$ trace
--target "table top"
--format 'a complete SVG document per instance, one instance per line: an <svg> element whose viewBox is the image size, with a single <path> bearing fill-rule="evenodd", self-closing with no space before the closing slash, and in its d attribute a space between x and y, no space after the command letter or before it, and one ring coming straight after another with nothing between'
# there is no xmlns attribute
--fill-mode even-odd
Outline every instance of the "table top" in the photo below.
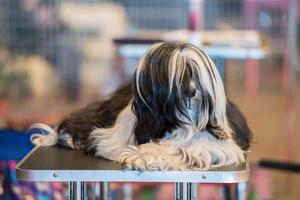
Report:
<svg viewBox="0 0 300 200"><path fill-rule="evenodd" d="M153 43L165 41L185 41L195 43L210 56L214 58L219 57L226 59L261 59L267 57L270 53L269 45L264 37L255 30L225 30L203 31L193 32L186 30L172 30L174 31L158 30L153 31L147 30L141 30L127 37L123 37L114 39L114 43L116 44L118 54L124 57L135 58L140 58Z"/></svg>
<svg viewBox="0 0 300 200"><path fill-rule="evenodd" d="M259 47L249 48L234 46L201 46L200 48L204 51L210 56L214 58L215 57L221 57L225 59L260 59L264 58L271 53L269 51L267 48L263 47ZM151 45L149 44L123 44L118 46L117 50L118 54L127 57L139 58L144 55Z"/></svg>
<svg viewBox="0 0 300 200"><path fill-rule="evenodd" d="M143 171L143 172L127 169L119 163L102 158L92 156L78 150L72 150L56 146L52 147L43 147L37 146L18 164L16 169L17 173L17 179L25 181L90 181L113 182L183 182L206 183L234 183L247 181L249 177L249 170L247 165L239 166L230 166L212 169L208 171Z"/></svg>

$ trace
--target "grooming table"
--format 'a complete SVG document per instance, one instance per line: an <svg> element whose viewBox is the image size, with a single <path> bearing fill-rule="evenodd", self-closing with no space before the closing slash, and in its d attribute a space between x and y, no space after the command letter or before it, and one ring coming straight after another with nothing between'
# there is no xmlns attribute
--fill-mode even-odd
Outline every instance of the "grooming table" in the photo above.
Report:
<svg viewBox="0 0 300 200"><path fill-rule="evenodd" d="M102 158L98 158L85 154L81 151L67 149L55 146L53 147L42 147L36 146L17 166L17 179L24 181L46 181L69 182L69 194L68 199L86 199L86 182L101 182L102 199L110 199L102 194L107 194L107 182L175 182L175 199L197 199L196 183L241 183L243 188L249 177L249 171L247 165L236 167L229 167L218 168L208 171L146 171L142 172L133 170L126 169L118 163Z"/></svg>

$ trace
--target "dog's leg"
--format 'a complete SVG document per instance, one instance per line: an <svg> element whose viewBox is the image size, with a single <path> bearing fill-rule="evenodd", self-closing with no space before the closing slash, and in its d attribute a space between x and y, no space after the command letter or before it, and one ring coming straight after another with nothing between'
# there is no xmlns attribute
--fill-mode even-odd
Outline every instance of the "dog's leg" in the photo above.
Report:
<svg viewBox="0 0 300 200"><path fill-rule="evenodd" d="M185 152L185 148L179 148L185 146L192 136L191 134L191 130L187 131L184 129L180 129L175 131L177 132L170 134L166 134L172 137L170 138L167 136L163 139L156 141L151 141L148 143L142 144L138 146L129 145L123 150L122 154L118 157L118 161L125 165L126 167L143 171L148 170L187 170L188 168L186 163L187 155ZM184 137L180 136L184 135Z"/></svg>
<svg viewBox="0 0 300 200"><path fill-rule="evenodd" d="M179 148L171 144L167 141L161 142L152 142L144 144L137 146L127 146L117 160L130 169L134 169L143 171L148 170L152 171L157 170L186 170L187 168L184 157L184 152Z"/></svg>
<svg viewBox="0 0 300 200"><path fill-rule="evenodd" d="M233 140L217 140L214 136L207 132L200 132L202 133L196 134L192 137L186 137L188 134L182 135L186 138L181 138L179 134L175 137L165 140L161 140L157 142L152 142L136 146L129 146L123 149L123 152L117 160L129 168L141 170L185 170L192 169L203 170L207 170L213 167L228 165L237 165L245 161L243 152Z"/></svg>
<svg viewBox="0 0 300 200"><path fill-rule="evenodd" d="M204 132L202 136L196 139L197 140L187 147L187 152L190 156L194 158L195 162L195 168L203 169L203 160L205 160L205 164L210 166L204 166L205 168L209 168L223 166L234 165L238 165L245 162L244 151L240 149L238 145L232 139L222 140L218 140L207 132Z"/></svg>

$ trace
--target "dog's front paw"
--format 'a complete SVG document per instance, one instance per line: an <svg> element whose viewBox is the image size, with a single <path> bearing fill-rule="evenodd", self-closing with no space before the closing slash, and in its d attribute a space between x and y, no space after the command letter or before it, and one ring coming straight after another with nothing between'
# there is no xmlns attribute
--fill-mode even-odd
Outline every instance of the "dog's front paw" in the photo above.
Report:
<svg viewBox="0 0 300 200"><path fill-rule="evenodd" d="M191 168L193 167L200 170L207 170L211 168L232 165L239 165L245 162L244 153L242 149L240 149L238 145L231 139L222 140L218 139L209 133L204 131L198 138L183 151L186 154L183 154L187 164Z"/></svg>
<svg viewBox="0 0 300 200"><path fill-rule="evenodd" d="M123 165L128 168L137 170L141 171L145 171L146 169L146 163L144 159L138 150L138 147L134 146L129 146L125 148L123 152L119 157L119 162Z"/></svg>
<svg viewBox="0 0 300 200"><path fill-rule="evenodd" d="M186 167L182 163L181 156L179 156L180 152L178 148L172 146L166 145L162 145L158 143L148 143L138 146L129 146L125 148L123 152L119 157L119 161L128 168L143 171L148 170L148 171L171 170L181 170Z"/></svg>
<svg viewBox="0 0 300 200"><path fill-rule="evenodd" d="M244 151L238 147L238 145L232 140L223 140L225 141L220 141L214 145L214 149L210 149L209 151L211 156L212 166L212 167L216 167L233 165L237 166L245 162L245 160Z"/></svg>

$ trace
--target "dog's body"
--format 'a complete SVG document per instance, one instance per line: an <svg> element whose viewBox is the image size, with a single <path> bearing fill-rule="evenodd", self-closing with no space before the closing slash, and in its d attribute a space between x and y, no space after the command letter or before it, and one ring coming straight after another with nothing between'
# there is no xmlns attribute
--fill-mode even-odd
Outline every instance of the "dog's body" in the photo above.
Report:
<svg viewBox="0 0 300 200"><path fill-rule="evenodd" d="M172 169L176 170L191 169L208 169L215 166L239 164L244 161L244 152L250 148L251 133L245 119L237 108L230 102L226 100L222 81L213 63L206 54L194 46L186 43L164 43L153 46L141 60L132 80L127 83L113 94L108 100L94 103L64 119L48 136L38 137L38 143L45 145L59 144L74 149L83 149L90 153L123 163L129 167L144 170L157 170Z"/></svg>

